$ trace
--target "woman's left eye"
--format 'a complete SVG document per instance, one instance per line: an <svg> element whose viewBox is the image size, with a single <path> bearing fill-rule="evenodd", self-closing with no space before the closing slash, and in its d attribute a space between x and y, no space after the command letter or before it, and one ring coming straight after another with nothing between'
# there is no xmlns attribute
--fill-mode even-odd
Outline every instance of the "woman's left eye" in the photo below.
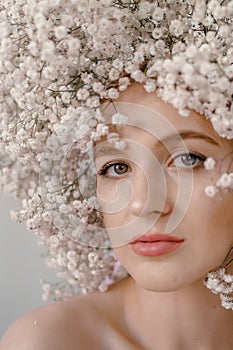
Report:
<svg viewBox="0 0 233 350"><path fill-rule="evenodd" d="M194 168L202 165L203 163L206 159L206 157L200 154L192 153L191 153L187 152L189 153L184 153L177 156L173 157L172 163L173 163L175 167L182 168Z"/></svg>

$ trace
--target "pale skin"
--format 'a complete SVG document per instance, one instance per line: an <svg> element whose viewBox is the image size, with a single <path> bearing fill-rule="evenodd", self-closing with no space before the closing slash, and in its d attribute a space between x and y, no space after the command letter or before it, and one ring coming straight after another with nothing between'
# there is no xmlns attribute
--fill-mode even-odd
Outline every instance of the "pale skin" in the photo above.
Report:
<svg viewBox="0 0 233 350"><path fill-rule="evenodd" d="M118 127L120 136L133 143L137 141L149 155L153 154L158 161L167 186L167 191L164 200L159 201L160 195L156 186L150 187L149 198L145 195L152 180L152 168L150 156L144 157L140 167L132 160L134 155L128 147L129 153L123 157L121 152L117 155L96 158L97 171L110 160L127 164L120 175L112 165L104 176L99 174L97 182L98 195L103 204L104 225L111 233L123 226L140 222L146 226L152 216L156 217L152 231L165 233L168 221L175 207L179 186L177 178L179 172L182 179L186 179L192 172L193 186L188 207L179 223L173 227L171 234L184 240L184 244L174 252L154 257L146 257L135 253L124 239L114 243L116 255L131 276L113 285L105 294L97 292L84 296L78 296L69 300L40 308L26 315L12 325L6 333L0 343L0 350L42 350L59 349L76 350L81 349L102 350L231 350L233 346L233 311L222 308L218 296L210 292L203 284L203 279L209 271L221 264L227 252L233 244L233 222L232 218L233 192L223 191L211 199L205 195L204 188L218 179L220 166L222 171L229 168L229 155L233 151L232 142L220 138L210 125L194 112L187 118L181 118L178 113L171 105L164 102L154 93L147 94L140 85L134 84L121 95L118 102L134 103L159 113L180 133L184 130L202 134L215 142L199 137L190 137L185 140L185 147L175 141L169 145L169 152L162 146L156 143L157 139L146 131L134 126ZM107 202L116 199L117 189L116 184L118 180L127 180L134 187L129 201L117 211L107 212ZM217 167L211 171L204 170L203 159L193 156L193 164L181 162L180 154L188 152L215 158ZM130 112L123 104L121 112L126 114ZM128 239L134 238L134 232L130 231ZM158 137L167 136L163 131ZM174 151L175 160L170 157Z"/></svg>

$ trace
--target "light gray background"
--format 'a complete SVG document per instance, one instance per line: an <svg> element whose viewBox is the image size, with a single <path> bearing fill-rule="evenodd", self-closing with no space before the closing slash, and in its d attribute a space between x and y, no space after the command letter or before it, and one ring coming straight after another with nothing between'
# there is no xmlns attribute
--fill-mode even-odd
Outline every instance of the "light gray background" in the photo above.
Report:
<svg viewBox="0 0 233 350"><path fill-rule="evenodd" d="M56 278L56 271L48 269L40 255L42 251L37 245L35 236L32 231L27 231L23 225L13 222L10 218L9 210L19 207L14 200L0 192L0 215L1 223L0 246L0 333L0 337L13 321L34 308L45 304L42 300L42 292L40 282L40 278L46 278L54 281Z"/></svg>

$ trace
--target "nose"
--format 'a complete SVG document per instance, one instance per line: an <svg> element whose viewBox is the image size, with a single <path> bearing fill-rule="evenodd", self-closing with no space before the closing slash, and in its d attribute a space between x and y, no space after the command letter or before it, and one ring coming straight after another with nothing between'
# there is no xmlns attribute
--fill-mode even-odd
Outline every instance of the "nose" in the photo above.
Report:
<svg viewBox="0 0 233 350"><path fill-rule="evenodd" d="M128 208L131 215L136 217L141 216L147 216L152 214L163 215L170 213L171 209L171 202L169 199L169 195L168 191L166 178L165 173L160 163L154 159L153 162L148 162L147 165L144 161L143 168L139 166L132 181L133 192L130 203Z"/></svg>
<svg viewBox="0 0 233 350"><path fill-rule="evenodd" d="M173 210L174 196L170 184L168 175L160 162L152 153L148 152L145 157L138 157L133 166L131 167L132 171L126 180L123 180L118 183L118 194L117 207L114 203L114 213L119 213L119 224L112 227L108 226L108 232L113 246L115 247L122 246L129 243L134 238L139 235L149 232L157 226L158 220L162 220L162 214L164 219L161 226L163 231L166 232L166 226L172 215L169 214Z"/></svg>

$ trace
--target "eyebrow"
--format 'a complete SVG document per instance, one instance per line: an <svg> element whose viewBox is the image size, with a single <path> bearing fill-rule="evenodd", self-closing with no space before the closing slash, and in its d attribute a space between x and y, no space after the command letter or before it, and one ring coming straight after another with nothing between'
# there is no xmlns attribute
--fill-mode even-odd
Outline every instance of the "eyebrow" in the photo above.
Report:
<svg viewBox="0 0 233 350"><path fill-rule="evenodd" d="M182 131L176 134L169 135L161 141L162 140L157 141L160 143L166 142L179 139L182 138L183 140L188 139L202 139L210 143L215 145L220 146L220 145L216 140L211 137L201 133L192 131Z"/></svg>
<svg viewBox="0 0 233 350"><path fill-rule="evenodd" d="M214 145L221 146L220 145L216 140L211 137L204 134L191 131L183 131L176 134L173 134L169 135L161 140L156 141L160 145L173 141L179 141L181 138L182 140L189 139L201 139L208 142L209 143ZM119 150L115 148L115 147L111 145L107 145L100 148L96 153L96 157L99 157L109 155L115 155L124 154L124 148L123 150Z"/></svg>
<svg viewBox="0 0 233 350"><path fill-rule="evenodd" d="M108 145L110 146L105 146L100 148L100 149L96 151L96 156L95 154L96 159L98 157L109 155L115 155L124 154L124 151L122 150L116 149L114 146L110 145L112 146Z"/></svg>

